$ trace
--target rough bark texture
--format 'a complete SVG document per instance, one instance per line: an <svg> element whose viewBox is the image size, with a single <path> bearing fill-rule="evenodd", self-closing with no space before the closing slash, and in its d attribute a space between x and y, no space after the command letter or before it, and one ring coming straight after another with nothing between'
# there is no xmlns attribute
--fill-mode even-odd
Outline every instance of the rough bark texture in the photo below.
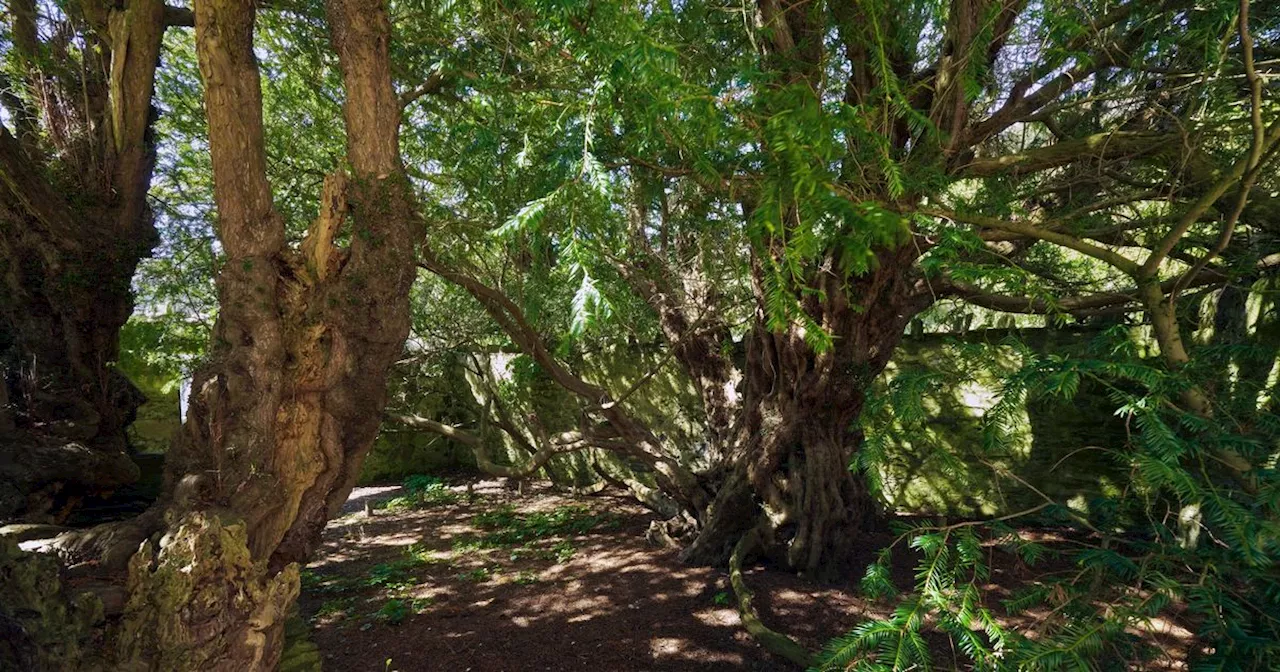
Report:
<svg viewBox="0 0 1280 672"><path fill-rule="evenodd" d="M59 567L56 559L47 556L20 552L16 539L0 538L0 593L4 598L0 603L0 669L28 671L76 669L93 655L92 628L102 621L103 605L89 592L70 596L59 579Z"/></svg>
<svg viewBox="0 0 1280 672"><path fill-rule="evenodd" d="M153 81L165 25L161 0L134 0L115 6L88 2L69 9L82 32L84 71L67 72L61 62L75 45L62 41L39 42L36 29L37 5L29 0L17 0L12 13L16 55L25 72L26 98L8 92L2 101L14 122L15 134L0 127L0 386L7 403L0 411L0 518L61 519L81 496L113 489L137 479L138 470L128 458L124 431L142 397L111 365L118 353L118 331L133 310L130 282L138 263L156 242L153 219L145 199L156 155L151 135Z"/></svg>
<svg viewBox="0 0 1280 672"><path fill-rule="evenodd" d="M742 418L738 427L732 469L703 518L703 529L684 555L689 561L722 564L744 533L759 531L762 551L798 571L828 576L841 568L859 541L881 524L880 506L861 474L849 468L863 438L857 423L871 382L883 371L909 320L926 305L908 272L916 251L909 246L879 253L880 265L866 275L851 279L848 286L834 274L818 274L814 279L827 300L807 299L805 310L835 338L835 347L819 354L806 342L799 326L778 333L767 328L762 297L748 347Z"/></svg>
<svg viewBox="0 0 1280 672"><path fill-rule="evenodd" d="M227 671L274 669L283 645L283 622L300 589L297 564L275 574L266 573L249 551L244 521L231 512L220 513L205 510L188 513L175 523L158 547L148 540L130 561L127 604L115 640L116 670L206 670Z"/></svg>
<svg viewBox="0 0 1280 672"><path fill-rule="evenodd" d="M378 0L333 0L327 10L344 82L349 170L337 170L324 181L320 214L297 249L286 244L284 223L274 206L266 172L259 73L253 51L254 3L250 0L199 0L194 7L198 54L205 93L220 238L227 258L217 281L221 308L207 365L194 377L187 421L168 455L165 492L153 509L132 521L64 535L50 545L72 562L86 560L109 581L113 571L127 571L127 600L111 632L114 670L274 670L281 652L283 626L299 588L297 567L318 543L320 529L349 493L382 418L387 370L401 349L409 327L408 297L418 225L413 192L402 170L398 149L399 104L392 88L388 55L390 29L386 7ZM349 245L338 246L339 233L349 226Z"/></svg>

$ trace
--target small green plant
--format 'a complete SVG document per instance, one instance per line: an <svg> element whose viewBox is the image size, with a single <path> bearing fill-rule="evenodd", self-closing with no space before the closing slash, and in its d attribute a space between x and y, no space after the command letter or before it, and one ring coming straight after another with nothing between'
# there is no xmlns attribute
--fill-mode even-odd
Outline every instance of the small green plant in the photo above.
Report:
<svg viewBox="0 0 1280 672"><path fill-rule="evenodd" d="M392 511L406 511L456 503L459 499L459 495L448 488L444 481L434 476L417 474L408 477L403 481L404 495L387 500L379 505L380 508Z"/></svg>
<svg viewBox="0 0 1280 672"><path fill-rule="evenodd" d="M413 543L405 549L406 559L414 563L414 566L425 566L433 564L438 564L447 563L447 559L437 555L435 551L419 543Z"/></svg>
<svg viewBox="0 0 1280 672"><path fill-rule="evenodd" d="M314 592L343 592L368 588L383 589L393 592L400 592L416 586L419 582L414 570L436 564L447 564L448 560L439 556L429 548L415 543L405 549L404 558L374 565L365 576L351 578L310 576L304 579L304 588Z"/></svg>
<svg viewBox="0 0 1280 672"><path fill-rule="evenodd" d="M404 479L403 484L404 489L410 494L415 495L427 492L443 489L445 485L443 481L437 477L423 474L413 474Z"/></svg>
<svg viewBox="0 0 1280 672"><path fill-rule="evenodd" d="M304 570L300 576L302 590L313 593L341 593L353 589L352 581L342 577L321 575L310 570Z"/></svg>
<svg viewBox="0 0 1280 672"><path fill-rule="evenodd" d="M487 547L480 539L473 537L463 536L454 540L452 547L452 552L457 555L464 555L482 550Z"/></svg>
<svg viewBox="0 0 1280 672"><path fill-rule="evenodd" d="M371 568L363 582L366 586L383 588L393 591L398 591L407 589L417 585L418 581L412 570L418 569L441 561L428 550L413 545L406 549L404 558L390 562L378 564Z"/></svg>
<svg viewBox="0 0 1280 672"><path fill-rule="evenodd" d="M392 625L399 625L413 615L421 613L434 603L430 598L394 598L389 600L373 615L375 620Z"/></svg>
<svg viewBox="0 0 1280 672"><path fill-rule="evenodd" d="M355 598L351 597L327 599L318 609L315 615L315 619L325 618L327 617L333 620L340 620L350 616L352 610L355 604Z"/></svg>
<svg viewBox="0 0 1280 672"><path fill-rule="evenodd" d="M326 579L311 570L304 569L299 574L301 588L305 590L314 590L324 585Z"/></svg>
<svg viewBox="0 0 1280 672"><path fill-rule="evenodd" d="M570 540L562 540L552 547L551 552L557 563L565 563L574 557L576 553L576 549Z"/></svg>
<svg viewBox="0 0 1280 672"><path fill-rule="evenodd" d="M458 574L460 580L476 583L480 583L489 580L495 571L489 567L480 567Z"/></svg>
<svg viewBox="0 0 1280 672"><path fill-rule="evenodd" d="M517 574L517 575L512 581L518 585L530 585L538 582L539 580L537 573L530 570L523 570Z"/></svg>
<svg viewBox="0 0 1280 672"><path fill-rule="evenodd" d="M407 600L399 599L390 599L375 614L375 618L391 625L399 625L412 614L412 610Z"/></svg>
<svg viewBox="0 0 1280 672"><path fill-rule="evenodd" d="M527 514L517 513L512 505L506 505L477 514L474 521L477 526L490 531L482 539L488 545L494 547L508 546L550 537L586 534L597 529L611 529L619 525L616 517L606 514L596 514L584 505L568 505L558 507L549 512L538 512Z"/></svg>
<svg viewBox="0 0 1280 672"><path fill-rule="evenodd" d="M718 591L713 597L713 604L720 606L724 606L730 604L730 594L726 591Z"/></svg>

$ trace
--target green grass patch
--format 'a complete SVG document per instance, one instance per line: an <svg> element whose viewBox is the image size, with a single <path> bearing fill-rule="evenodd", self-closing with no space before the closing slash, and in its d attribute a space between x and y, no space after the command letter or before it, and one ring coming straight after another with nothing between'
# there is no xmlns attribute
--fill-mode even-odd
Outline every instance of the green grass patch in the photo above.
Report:
<svg viewBox="0 0 1280 672"><path fill-rule="evenodd" d="M350 616L354 610L356 599L352 597L337 598L329 599L322 603L318 609L313 620L327 618L334 620L341 620Z"/></svg>
<svg viewBox="0 0 1280 672"><path fill-rule="evenodd" d="M410 476L403 481L403 487L405 494L385 501L378 504L377 508L393 511L406 511L458 503L460 495L449 489L443 480L433 476L419 474Z"/></svg>
<svg viewBox="0 0 1280 672"><path fill-rule="evenodd" d="M542 560L553 560L559 563L566 562L576 555L576 549L571 540L566 539L558 542L550 547L537 547L532 542L528 542L512 550L510 554L510 560L514 562L523 559L531 558Z"/></svg>
<svg viewBox="0 0 1280 672"><path fill-rule="evenodd" d="M614 529L620 524L615 516L608 514L595 514L585 505L567 505L558 507L548 512L538 512L526 514L517 513L512 505L506 505L477 514L473 520L477 526L488 531L480 540L491 547L504 547L552 537L581 535L600 529Z"/></svg>
<svg viewBox="0 0 1280 672"><path fill-rule="evenodd" d="M401 598L395 598L389 600L373 614L375 620L392 625L399 625L413 615L421 613L434 602L428 598L417 598L413 599Z"/></svg>
<svg viewBox="0 0 1280 672"><path fill-rule="evenodd" d="M415 571L433 564L447 564L448 560L437 556L430 550L418 544L413 544L405 549L403 558L375 565L363 576L351 577L321 575L309 570L304 570L301 574L302 589L312 593L342 593L372 589L386 590L394 593L407 590L419 584Z"/></svg>
<svg viewBox="0 0 1280 672"><path fill-rule="evenodd" d="M489 580L494 575L495 571L492 567L481 567L460 573L456 576L460 580L475 583L480 583Z"/></svg>

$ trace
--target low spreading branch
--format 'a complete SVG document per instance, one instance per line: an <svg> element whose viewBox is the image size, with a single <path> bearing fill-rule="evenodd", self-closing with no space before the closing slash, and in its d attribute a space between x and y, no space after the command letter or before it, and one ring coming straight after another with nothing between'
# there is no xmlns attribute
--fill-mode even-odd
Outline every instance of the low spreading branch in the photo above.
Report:
<svg viewBox="0 0 1280 672"><path fill-rule="evenodd" d="M434 433L467 446L471 449L476 460L478 468L490 475L517 479L528 478L536 473L557 455L573 452L591 447L589 442L570 437L562 437L569 439L563 442L556 442L545 445L521 464L513 465L500 465L492 461L488 454L481 436L456 426L446 424L415 414L392 416L393 421L406 427L423 430Z"/></svg>
<svg viewBox="0 0 1280 672"><path fill-rule="evenodd" d="M445 263L424 245L419 257L419 266L464 289L476 300L525 354L533 358L557 384L581 398L589 408L600 413L616 432L618 440L611 442L614 447L631 455L653 470L661 486L690 510L700 510L709 499L696 475L673 458L661 452L661 440L642 423L634 418L605 388L588 382L573 373L554 357L541 336L528 320L521 308L501 291L482 282L463 267L456 267Z"/></svg>
<svg viewBox="0 0 1280 672"><path fill-rule="evenodd" d="M992 157L976 158L960 168L957 173L959 177L970 178L990 177L1004 173L1032 173L1061 167L1087 159L1106 161L1129 159L1166 151L1171 147L1178 147L1176 135L1162 133L1123 131L1111 131L1068 140L1064 140L1042 147L1030 149L1014 154Z"/></svg>
<svg viewBox="0 0 1280 672"><path fill-rule="evenodd" d="M1029 314L1071 314L1078 317L1140 310L1141 293L1138 287L1112 292L1101 292L1089 295L1069 296L1050 300L1039 297L1008 295L989 292L969 283L947 278L933 284L934 290L940 294L959 298L974 305L1003 312ZM1167 293L1178 287L1185 289L1226 284L1231 279L1222 273L1211 269L1202 268L1168 279L1160 284L1161 291ZM1255 269L1259 271L1266 270L1276 263L1271 256L1259 262Z"/></svg>
<svg viewBox="0 0 1280 672"><path fill-rule="evenodd" d="M759 532L753 528L736 543L730 558L730 581L736 597L740 617L745 628L766 650L806 669L816 666L819 660L814 655L793 639L769 628L762 622L752 603L755 596L746 584L742 568L746 556L754 551L759 543Z"/></svg>
<svg viewBox="0 0 1280 672"><path fill-rule="evenodd" d="M1089 242L1065 233L1033 224L1014 220L1006 220L974 214L932 208L922 209L922 214L937 217L971 225L981 229L997 230L1025 236L1052 243L1071 249L1102 261L1130 275L1135 275L1140 267L1136 262L1113 250Z"/></svg>

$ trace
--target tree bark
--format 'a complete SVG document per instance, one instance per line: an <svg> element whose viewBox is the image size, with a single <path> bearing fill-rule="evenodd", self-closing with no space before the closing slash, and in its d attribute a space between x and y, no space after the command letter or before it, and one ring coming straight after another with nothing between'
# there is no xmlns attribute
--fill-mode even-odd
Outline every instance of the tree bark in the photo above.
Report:
<svg viewBox="0 0 1280 672"><path fill-rule="evenodd" d="M349 171L334 172L323 183L320 213L298 249L286 244L283 219L275 209L266 171L259 72L253 50L255 3L250 0L198 0L194 6L198 55L205 91L219 236L227 258L217 281L220 309L207 364L194 378L187 421L169 453L164 495L154 508L130 523L95 532L64 535L53 547L97 557L99 571L111 572L127 557L127 601L112 638L114 667L129 670L272 670L279 659L285 615L299 591L298 568L318 543L321 528L348 495L382 418L387 370L401 351L409 326L408 291L414 277L414 250L420 230L413 192L401 166L398 147L399 107L392 85L388 55L390 28L386 6L379 0L332 0L326 8L344 83ZM341 229L351 230L347 246L336 244Z"/></svg>
<svg viewBox="0 0 1280 672"><path fill-rule="evenodd" d="M806 311L835 338L835 346L821 353L808 344L799 325L777 333L769 329L761 294L754 329L749 336L742 419L737 428L733 468L703 516L701 532L684 554L686 561L722 565L744 533L759 532L762 552L796 571L829 578L843 569L859 541L880 528L883 520L879 503L863 476L850 465L864 438L857 422L872 381L884 370L910 319L927 305L927 294L922 295L909 275L914 247L880 251L878 267L863 276L852 278L846 288L842 279L830 274L815 274L816 291L804 304Z"/></svg>
<svg viewBox="0 0 1280 672"><path fill-rule="evenodd" d="M157 241L152 216L145 199L154 166L152 90L164 27L162 0L134 0L112 7L90 2L70 9L83 26L83 71L64 73L36 32L37 3L20 0L13 9L15 48L29 90L40 93L33 101L10 93L3 102L15 120L16 136L0 128L0 381L8 400L7 419L0 423L0 518L59 519L69 512L77 497L113 489L137 479L138 471L127 455L125 430L142 398L130 382L110 367L118 353L118 332L133 310L131 280L137 265Z"/></svg>

